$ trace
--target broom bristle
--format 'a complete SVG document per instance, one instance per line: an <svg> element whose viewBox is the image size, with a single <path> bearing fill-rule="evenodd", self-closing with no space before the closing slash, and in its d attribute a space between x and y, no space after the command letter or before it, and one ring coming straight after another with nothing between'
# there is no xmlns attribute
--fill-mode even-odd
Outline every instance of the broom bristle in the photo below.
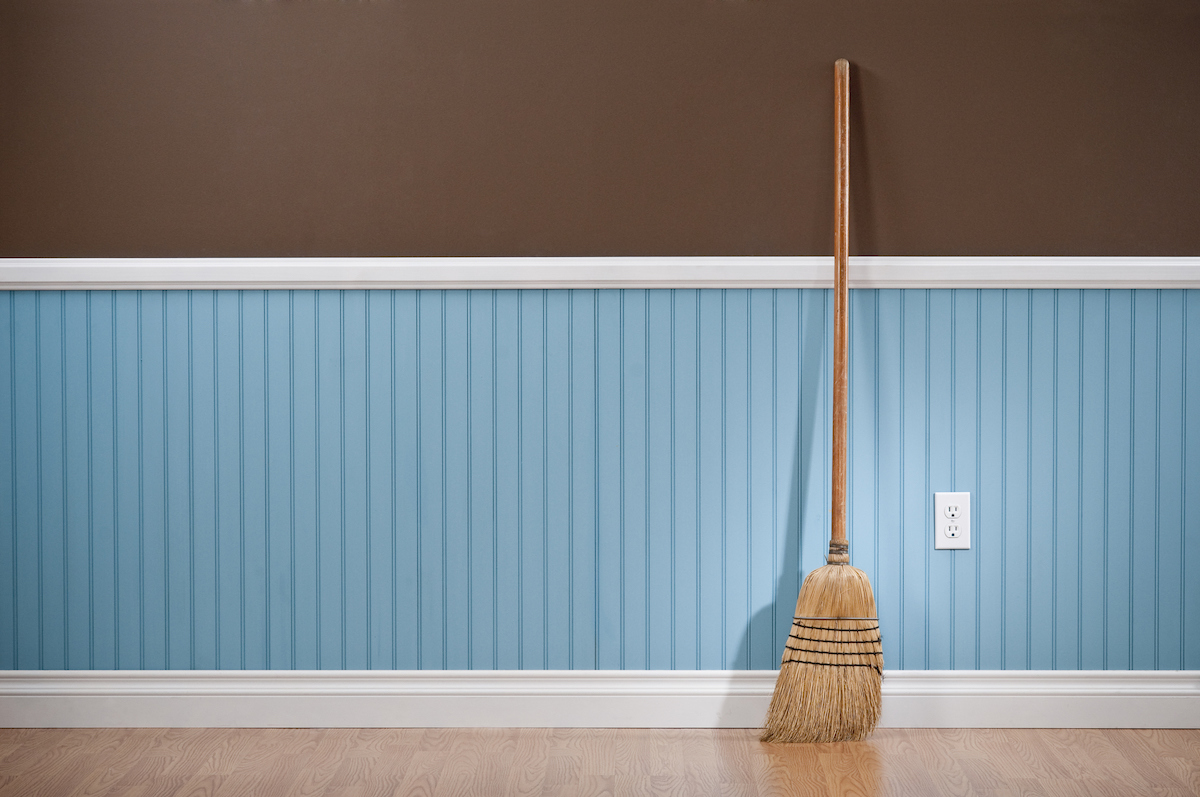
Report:
<svg viewBox="0 0 1200 797"><path fill-rule="evenodd" d="M875 602L869 579L864 572L843 563L819 567L807 576L800 592L792 632L785 647L779 675L761 738L763 742L828 742L861 740L876 727L881 709L882 651Z"/></svg>

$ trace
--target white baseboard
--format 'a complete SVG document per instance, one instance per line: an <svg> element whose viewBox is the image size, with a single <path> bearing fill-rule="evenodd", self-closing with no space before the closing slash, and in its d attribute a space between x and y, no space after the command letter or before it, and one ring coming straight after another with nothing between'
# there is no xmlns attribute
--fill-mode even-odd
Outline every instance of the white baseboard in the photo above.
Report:
<svg viewBox="0 0 1200 797"><path fill-rule="evenodd" d="M777 671L0 671L0 727L756 727L761 723L774 686ZM887 671L883 688L882 727L1200 727L1200 671Z"/></svg>
<svg viewBox="0 0 1200 797"><path fill-rule="evenodd" d="M427 288L432 289L509 288L826 288L832 285L832 257L440 257L274 258L0 258L0 289L302 289ZM1200 288L1200 257L868 257L851 257L850 288Z"/></svg>

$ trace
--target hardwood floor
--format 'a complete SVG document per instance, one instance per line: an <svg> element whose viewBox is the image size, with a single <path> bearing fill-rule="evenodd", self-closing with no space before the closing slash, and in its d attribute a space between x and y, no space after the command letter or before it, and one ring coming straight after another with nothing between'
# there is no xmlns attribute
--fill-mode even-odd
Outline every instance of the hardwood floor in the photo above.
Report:
<svg viewBox="0 0 1200 797"><path fill-rule="evenodd" d="M161 794L200 797L296 795L355 797L371 795L737 795L904 795L975 795L979 797L1071 797L1148 795L1179 797L1200 795L1200 730L878 730L866 743L821 745L764 745L748 730L463 729L0 729L0 797L54 795L157 797Z"/></svg>

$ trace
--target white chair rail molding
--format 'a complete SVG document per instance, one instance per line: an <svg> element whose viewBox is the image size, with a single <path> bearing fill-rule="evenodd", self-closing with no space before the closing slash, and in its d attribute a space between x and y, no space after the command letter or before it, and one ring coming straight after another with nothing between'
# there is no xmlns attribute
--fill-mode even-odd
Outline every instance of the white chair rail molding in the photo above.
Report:
<svg viewBox="0 0 1200 797"><path fill-rule="evenodd" d="M832 257L815 256L775 257L771 256L679 257L401 257L275 258L0 258L0 289L298 289L429 288L825 288L832 284ZM852 256L850 288L1200 288L1200 257L922 257Z"/></svg>

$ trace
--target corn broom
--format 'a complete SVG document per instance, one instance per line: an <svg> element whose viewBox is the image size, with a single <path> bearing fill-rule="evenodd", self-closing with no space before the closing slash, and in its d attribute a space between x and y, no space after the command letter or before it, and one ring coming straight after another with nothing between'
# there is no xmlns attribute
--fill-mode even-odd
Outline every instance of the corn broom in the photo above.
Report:
<svg viewBox="0 0 1200 797"><path fill-rule="evenodd" d="M849 156L849 63L843 58L835 63L835 280L833 408L832 525L827 564L808 574L799 594L792 630L783 652L781 667L761 739L765 742L828 742L862 740L877 726L881 706L882 648L875 600L867 574L850 566L846 533L846 477L848 406L848 192Z"/></svg>

